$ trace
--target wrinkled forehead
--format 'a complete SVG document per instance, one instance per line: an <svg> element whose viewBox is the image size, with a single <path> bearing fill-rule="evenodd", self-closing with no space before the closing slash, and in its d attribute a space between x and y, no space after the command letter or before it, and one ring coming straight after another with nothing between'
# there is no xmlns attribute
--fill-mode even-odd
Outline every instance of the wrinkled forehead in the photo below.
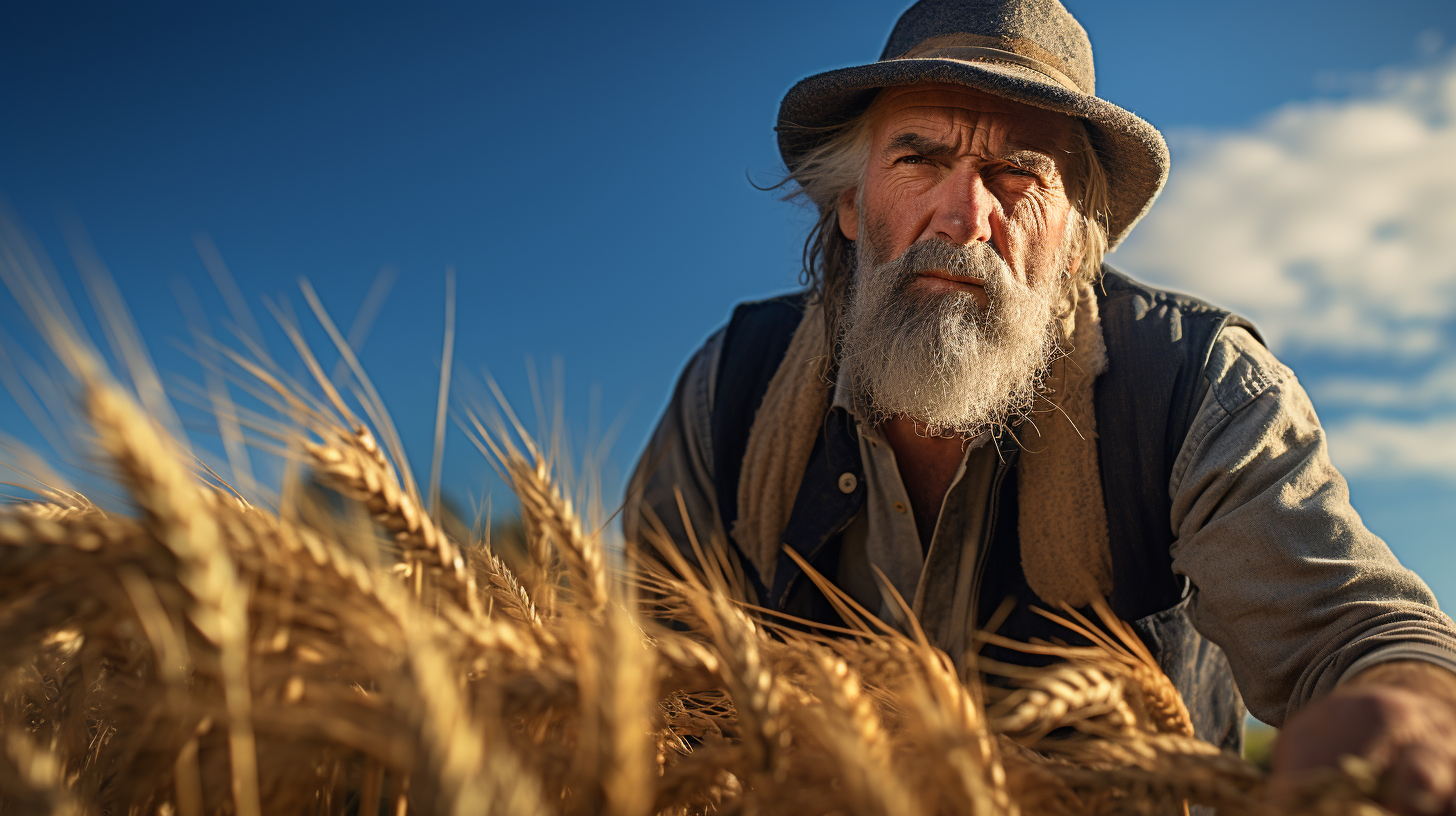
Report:
<svg viewBox="0 0 1456 816"><path fill-rule="evenodd" d="M938 131L921 135L955 136L966 137L973 131L992 146L1032 149L1053 154L1063 154L1076 148L1075 134L1078 122L1068 115L1012 101L964 86L944 84L918 84L884 89L870 107L877 143L904 131L929 128Z"/></svg>

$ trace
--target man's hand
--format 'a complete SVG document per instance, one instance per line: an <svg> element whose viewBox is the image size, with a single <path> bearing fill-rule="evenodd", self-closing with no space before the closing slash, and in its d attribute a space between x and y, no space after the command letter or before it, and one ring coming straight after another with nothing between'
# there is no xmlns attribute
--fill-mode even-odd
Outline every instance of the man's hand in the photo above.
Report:
<svg viewBox="0 0 1456 816"><path fill-rule="evenodd" d="M1432 664L1415 661L1393 661L1372 667L1351 679L1326 698L1308 706L1290 719L1274 747L1272 787L1276 795L1297 785L1303 771L1336 767L1340 756L1353 755L1370 762L1381 775L1377 801L1401 816L1426 816L1430 814L1456 815L1456 675Z"/></svg>

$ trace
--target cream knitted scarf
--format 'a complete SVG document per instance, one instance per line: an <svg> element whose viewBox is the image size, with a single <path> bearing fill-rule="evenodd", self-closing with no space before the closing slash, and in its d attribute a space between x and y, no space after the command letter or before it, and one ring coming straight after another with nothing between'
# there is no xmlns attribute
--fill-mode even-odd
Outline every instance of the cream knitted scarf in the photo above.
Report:
<svg viewBox="0 0 1456 816"><path fill-rule="evenodd" d="M1066 354L1053 362L1035 417L1016 429L1023 449L1018 469L1019 533L1023 568L1032 589L1045 603L1064 601L1078 608L1112 590L1110 548L1097 454L1093 382L1108 366L1096 299L1089 283L1077 288L1074 307L1059 322ZM769 386L750 431L738 488L738 517L731 535L767 584L771 586L784 530L833 391L822 307L816 304L808 307Z"/></svg>

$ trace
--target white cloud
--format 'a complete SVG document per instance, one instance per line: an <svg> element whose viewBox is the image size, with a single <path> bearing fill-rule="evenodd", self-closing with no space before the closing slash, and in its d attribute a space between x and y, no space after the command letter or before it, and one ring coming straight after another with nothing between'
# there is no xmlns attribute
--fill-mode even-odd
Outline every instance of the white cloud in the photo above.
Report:
<svg viewBox="0 0 1456 816"><path fill-rule="evenodd" d="M1253 318L1275 348L1411 358L1428 357L1442 350L1443 331L1456 316L1456 56L1424 68L1383 71L1371 77L1364 92L1345 101L1289 102L1244 132L1172 134L1176 157L1171 182L1157 205L1112 260L1133 271L1235 309Z"/></svg>
<svg viewBox="0 0 1456 816"><path fill-rule="evenodd" d="M1422 68L1386 69L1341 83L1353 91L1344 100L1289 102L1244 131L1172 133L1175 169L1163 197L1112 260L1138 275L1206 298L1253 318L1275 351L1317 356L1337 372L1344 363L1375 374L1331 374L1301 378L1324 410L1337 409L1336 420L1327 424L1332 459L1347 474L1370 478L1421 477L1456 483L1456 363L1451 346L1456 324L1456 53Z"/></svg>
<svg viewBox="0 0 1456 816"><path fill-rule="evenodd" d="M1332 462L1345 473L1372 477L1417 478L1434 478L1456 483L1456 415L1445 415L1410 421L1394 421L1387 417L1365 415L1326 428Z"/></svg>
<svg viewBox="0 0 1456 816"><path fill-rule="evenodd" d="M1456 409L1456 359L1437 366L1416 379L1400 379L1388 377L1354 376L1335 375L1317 379L1308 389L1320 404L1371 409L1390 409L1424 411Z"/></svg>

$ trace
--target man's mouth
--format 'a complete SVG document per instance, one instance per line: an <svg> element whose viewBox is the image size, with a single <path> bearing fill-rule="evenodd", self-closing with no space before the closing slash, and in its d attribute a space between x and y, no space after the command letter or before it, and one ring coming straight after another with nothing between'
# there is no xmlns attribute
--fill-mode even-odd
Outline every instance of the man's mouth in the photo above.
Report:
<svg viewBox="0 0 1456 816"><path fill-rule="evenodd" d="M961 287L979 287L984 288L985 283L984 279L970 276L957 276L942 270L931 270L918 273L921 278L931 278Z"/></svg>

